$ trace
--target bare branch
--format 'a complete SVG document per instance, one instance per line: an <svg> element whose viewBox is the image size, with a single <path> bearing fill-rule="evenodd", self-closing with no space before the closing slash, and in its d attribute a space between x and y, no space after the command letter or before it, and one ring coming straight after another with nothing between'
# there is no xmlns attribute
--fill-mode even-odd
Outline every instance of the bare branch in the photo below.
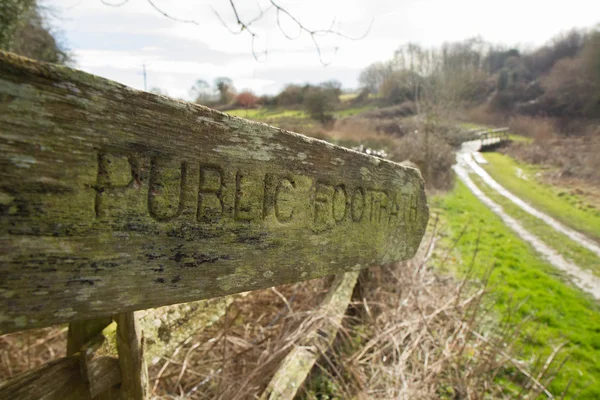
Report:
<svg viewBox="0 0 600 400"><path fill-rule="evenodd" d="M223 19L216 9L214 9L211 5L211 9L215 15L219 20L224 27L231 33L236 35L241 33L243 32L243 28L240 28L239 31L238 31L231 29Z"/></svg>
<svg viewBox="0 0 600 400"><path fill-rule="evenodd" d="M157 6L156 6L152 0L147 0L147 1L154 9L165 17L174 21L183 23L187 23L196 25L200 25L201 24L194 20L189 20L181 19L174 17L169 14L168 14Z"/></svg>
<svg viewBox="0 0 600 400"><path fill-rule="evenodd" d="M106 5L107 6L114 7L118 7L122 6L128 2L130 0L122 0L121 2L117 3L111 3L105 0L100 0L102 4Z"/></svg>
<svg viewBox="0 0 600 400"><path fill-rule="evenodd" d="M252 54L254 58L257 62L264 62L267 60L267 56L268 54L266 49L262 52L261 53L257 53L255 47L255 40L257 36L256 35L252 35ZM264 56L264 58L263 59L259 59L257 55L262 53Z"/></svg>
<svg viewBox="0 0 600 400"><path fill-rule="evenodd" d="M321 46L317 40L317 36L322 37L329 35L337 36L341 38L355 41L365 38L371 30L373 23L373 19L364 33L357 37L349 36L334 28L338 19L334 18L328 29L322 29L312 30L308 28L303 24L291 13L286 9L275 2L275 0L269 0L270 6L264 10L258 3L259 12L257 16L245 22L240 16L234 0L228 0L236 21L237 29L232 29L214 7L210 8L223 26L231 33L237 35L247 32L251 37L252 54L256 61L263 62L267 60L267 50L256 52L256 39L259 35L251 29L251 25L265 16L265 14L274 9L276 13L277 26L282 35L289 40L295 40L299 38L303 32L309 35L314 45L321 63L325 66L329 65L332 61L324 62ZM156 5L153 0L146 0L156 11L165 17L173 21L192 24L199 26L202 25L198 21L190 19L183 19L172 16ZM298 29L297 35L291 35L286 32L281 23L281 15L284 15L297 25ZM100 0L103 4L113 7L119 7L127 3L130 0L123 0L119 3L111 3L106 0ZM334 55L337 53L338 47L334 47Z"/></svg>
<svg viewBox="0 0 600 400"><path fill-rule="evenodd" d="M279 8L276 10L277 24L280 31L287 39L291 40L295 40L299 38L302 33L302 26L298 23L299 29L298 33L296 37L289 36L285 31L282 26L280 20L280 15L281 11Z"/></svg>

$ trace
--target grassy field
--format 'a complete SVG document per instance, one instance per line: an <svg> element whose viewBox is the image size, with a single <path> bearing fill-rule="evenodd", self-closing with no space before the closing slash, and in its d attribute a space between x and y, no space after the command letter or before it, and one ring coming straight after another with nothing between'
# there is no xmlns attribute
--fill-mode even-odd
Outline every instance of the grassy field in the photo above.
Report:
<svg viewBox="0 0 600 400"><path fill-rule="evenodd" d="M570 260L580 267L589 270L596 275L600 277L600 260L594 253L570 239L565 235L554 230L541 220L526 212L505 197L499 194L488 186L481 178L474 174L471 174L471 178L483 192L495 202L503 207L504 211L521 222L524 227L554 249L566 259Z"/></svg>
<svg viewBox="0 0 600 400"><path fill-rule="evenodd" d="M264 120L287 118L306 119L310 117L302 110L288 110L280 108L260 108L256 109L234 109L225 112L228 114L244 118L263 121Z"/></svg>
<svg viewBox="0 0 600 400"><path fill-rule="evenodd" d="M455 189L446 196L432 198L433 214L438 213L444 230L450 234L440 244L449 249L464 230L445 268L455 269L459 275L465 273L476 249L477 255L472 272L477 276L483 276L489 268L493 269L489 281L492 310L501 317L512 311L514 321L523 321L522 332L517 340L522 349L522 359L533 363L535 356L541 357L541 365L555 347L566 342L565 350L556 358L559 363L568 355L562 370L549 388L559 396L572 379L568 394L565 398L600 399L600 306L592 299L566 282L566 277L538 257L534 250L506 227L500 219L477 200L462 183L458 182ZM440 267L443 261L436 258L435 263ZM514 311L514 305L523 303L518 309Z"/></svg>
<svg viewBox="0 0 600 400"><path fill-rule="evenodd" d="M509 139L514 142L527 143L533 143L534 140L532 138L516 134L515 134L509 132Z"/></svg>
<svg viewBox="0 0 600 400"><path fill-rule="evenodd" d="M309 119L309 115L302 110L288 110L281 108L272 108L262 107L264 108L252 109L234 109L225 112L228 114L249 119L261 121L281 119L284 118ZM335 118L342 118L359 114L366 111L373 109L374 105L366 105L368 106L346 108L334 112L333 114Z"/></svg>
<svg viewBox="0 0 600 400"><path fill-rule="evenodd" d="M373 105L365 105L367 106L357 107L353 107L340 110L335 112L334 115L336 118L340 118L352 116L374 109L376 107Z"/></svg>
<svg viewBox="0 0 600 400"><path fill-rule="evenodd" d="M492 177L508 190L537 208L576 230L586 234L600 241L600 210L590 205L581 197L566 189L548 185L540 182L536 179L536 174L542 170L538 167L518 162L505 155L497 153L486 153L485 157L490 163L483 166Z"/></svg>

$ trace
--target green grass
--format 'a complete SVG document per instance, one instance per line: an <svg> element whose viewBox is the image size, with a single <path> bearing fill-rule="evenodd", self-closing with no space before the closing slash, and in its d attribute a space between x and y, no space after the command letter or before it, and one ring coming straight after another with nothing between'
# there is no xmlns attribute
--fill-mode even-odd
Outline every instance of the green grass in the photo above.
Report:
<svg viewBox="0 0 600 400"><path fill-rule="evenodd" d="M359 96L359 93L344 93L339 96L339 100L342 102L348 102L352 100L353 100Z"/></svg>
<svg viewBox="0 0 600 400"><path fill-rule="evenodd" d="M486 126L478 124L470 123L465 123L460 123L459 126L464 129L469 130L479 129L481 130L488 129Z"/></svg>
<svg viewBox="0 0 600 400"><path fill-rule="evenodd" d="M257 109L234 109L225 112L228 114L249 119L261 121L265 121L286 118L305 119L309 119L308 114L302 110L289 110L278 107L276 108L271 108L264 107ZM366 105L366 106L342 109L333 113L336 118L342 118L360 114L361 113L373 109L375 105Z"/></svg>
<svg viewBox="0 0 600 400"><path fill-rule="evenodd" d="M374 109L376 107L373 105L367 105L361 107L349 108L341 110L334 112L334 116L337 118L341 118L346 117L357 115L364 112Z"/></svg>
<svg viewBox="0 0 600 400"><path fill-rule="evenodd" d="M521 359L530 360L533 354L547 357L555 346L567 341L566 352L569 356L560 374L549 387L558 396L573 378L567 398L600 399L600 307L598 303L568 283L563 275L538 257L534 250L503 224L500 218L487 209L462 183L458 182L454 190L444 197L435 197L431 200L433 213L439 213L442 225L449 234L441 243L448 248L466 226L465 232L455 248L453 266L459 274L464 273L475 249L479 231L481 236L473 272L481 277L488 268L493 268L489 283L490 297L496 315L505 315L517 304L524 302L513 316L515 320L522 321L531 316L523 325L523 332L517 340L522 350ZM439 266L442 261L438 258L433 261ZM559 361L566 355L561 354Z"/></svg>
<svg viewBox="0 0 600 400"><path fill-rule="evenodd" d="M532 138L516 134L512 133L509 132L509 139L514 142L530 144L531 142L532 144L534 140Z"/></svg>
<svg viewBox="0 0 600 400"><path fill-rule="evenodd" d="M581 268L589 270L596 275L600 277L600 260L594 253L570 239L565 235L556 231L540 219L528 213L516 205L511 201L498 193L487 185L481 178L474 174L471 174L471 178L483 192L495 202L503 207L504 211L511 216L516 219L529 231L535 235L548 245L554 249L565 258L573 262Z"/></svg>
<svg viewBox="0 0 600 400"><path fill-rule="evenodd" d="M596 240L600 240L600 210L586 203L581 197L571 193L566 189L545 184L536 180L536 174L540 172L541 168L528 164L518 162L505 155L497 153L485 153L485 157L490 163L482 165L490 175L503 186L517 196L526 201L539 210L548 214L570 227L588 235ZM517 176L517 168L521 169L526 179Z"/></svg>
<svg viewBox="0 0 600 400"><path fill-rule="evenodd" d="M302 110L288 110L280 108L267 108L263 107L258 109L237 109L226 111L226 113L232 115L244 118L262 121L267 120L285 118L292 118L305 119L309 118L307 114Z"/></svg>

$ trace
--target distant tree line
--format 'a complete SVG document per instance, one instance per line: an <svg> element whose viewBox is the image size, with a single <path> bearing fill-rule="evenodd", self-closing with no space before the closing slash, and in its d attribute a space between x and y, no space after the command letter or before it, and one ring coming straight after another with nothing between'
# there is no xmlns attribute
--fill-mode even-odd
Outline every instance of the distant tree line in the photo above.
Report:
<svg viewBox="0 0 600 400"><path fill-rule="evenodd" d="M57 35L49 25L47 15L51 11L39 5L36 0L0 0L0 49L10 51L33 59L60 64L67 64L72 60L69 52L57 38Z"/></svg>
<svg viewBox="0 0 600 400"><path fill-rule="evenodd" d="M600 117L600 28L589 30L575 30L557 37L544 46L528 51L494 45L477 38L445 44L439 47L427 48L412 43L400 47L389 61L373 63L360 73L359 82L363 91L375 94L390 104L413 102L417 108L452 108L482 104L488 104L492 111L563 117Z"/></svg>
<svg viewBox="0 0 600 400"><path fill-rule="evenodd" d="M333 117L333 113L337 108L340 102L339 98L342 93L342 86L340 82L335 80L327 81L317 85L307 84L302 85L292 84L286 85L280 93L274 96L263 95L259 97L249 90L243 90L238 94L231 79L224 77L215 78L212 87L206 80L197 80L190 90L190 94L196 103L222 109L239 108L254 108L263 106L270 107L281 107L295 109L304 109L310 117L323 123L330 121Z"/></svg>

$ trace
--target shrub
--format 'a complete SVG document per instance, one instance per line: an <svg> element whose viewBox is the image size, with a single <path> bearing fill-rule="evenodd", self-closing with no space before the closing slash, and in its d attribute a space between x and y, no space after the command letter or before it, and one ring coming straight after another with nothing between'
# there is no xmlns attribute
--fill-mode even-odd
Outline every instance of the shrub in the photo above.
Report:
<svg viewBox="0 0 600 400"><path fill-rule="evenodd" d="M248 90L245 90L236 96L235 100L237 104L238 105L245 108L251 108L255 107L258 103L259 99L255 94Z"/></svg>
<svg viewBox="0 0 600 400"><path fill-rule="evenodd" d="M405 70L393 72L384 79L381 85L380 92L383 97L393 104L398 104L407 101L415 101L417 96L419 96L420 89L422 82L422 78L415 72Z"/></svg>
<svg viewBox="0 0 600 400"><path fill-rule="evenodd" d="M306 93L304 97L304 105L305 109L312 119L318 120L322 123L326 123L334 118L332 113L335 109L339 101L337 90L333 89L328 89L315 87L311 87Z"/></svg>
<svg viewBox="0 0 600 400"><path fill-rule="evenodd" d="M539 140L546 140L556 135L553 121L551 119L547 118L524 116L517 116L510 119L508 125L512 133L513 132Z"/></svg>
<svg viewBox="0 0 600 400"><path fill-rule="evenodd" d="M432 189L447 190L451 188L454 180L454 176L451 168L455 161L455 155L453 149L446 141L443 137L436 133L431 133L427 134L423 131L416 131L405 136L399 140L391 152L390 157L393 161L401 162L407 160L417 165L422 173L427 188Z"/></svg>
<svg viewBox="0 0 600 400"><path fill-rule="evenodd" d="M275 98L276 104L280 106L286 106L299 105L303 104L304 100L305 91L307 90L307 87L291 84L285 87Z"/></svg>

